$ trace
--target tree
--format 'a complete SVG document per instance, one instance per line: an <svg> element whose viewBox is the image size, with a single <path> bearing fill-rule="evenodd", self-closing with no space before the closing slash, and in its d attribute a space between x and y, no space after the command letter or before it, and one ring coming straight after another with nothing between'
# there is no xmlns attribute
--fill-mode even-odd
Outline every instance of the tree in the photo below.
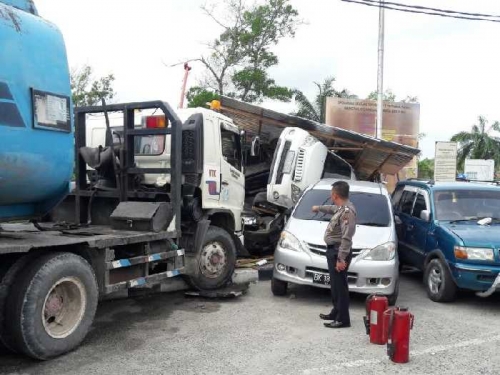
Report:
<svg viewBox="0 0 500 375"><path fill-rule="evenodd" d="M208 16L222 28L220 36L208 45L209 52L196 60L201 62L207 68L207 73L197 89L200 94L205 90L212 91L220 95L227 95L248 102L257 102L265 98L289 101L292 96L292 91L285 87L277 85L275 80L271 78L268 71L279 62L278 58L271 50L282 38L294 36L296 28L301 23L298 19L298 12L289 4L290 0L267 0L261 5L246 5L243 0L225 0L228 21L221 20L215 9L206 6L202 8ZM192 100L197 98L193 95Z"/></svg>
<svg viewBox="0 0 500 375"><path fill-rule="evenodd" d="M389 89L388 89L384 92L383 97L383 101L393 102L397 101L397 98L395 94ZM407 103L418 103L418 97L414 96L406 96L406 98L400 101ZM377 91L373 91L368 95L367 99L372 100L378 100L378 93Z"/></svg>
<svg viewBox="0 0 500 375"><path fill-rule="evenodd" d="M434 177L434 159L430 159L426 158L424 159L419 161L418 164L418 178L432 180Z"/></svg>
<svg viewBox="0 0 500 375"><path fill-rule="evenodd" d="M95 80L93 74L93 69L90 65L85 65L80 68L73 69L71 73L71 87L73 103L75 107L99 105L101 104L101 99L110 100L116 95L112 85L115 79L113 73Z"/></svg>
<svg viewBox="0 0 500 375"><path fill-rule="evenodd" d="M211 102L213 100L219 100L219 95L212 91L197 86L195 87L191 87L186 94L186 97L188 101L188 107L191 108L202 107L206 107L206 104Z"/></svg>
<svg viewBox="0 0 500 375"><path fill-rule="evenodd" d="M488 128L488 121L482 116L478 116L478 124L474 124L470 132L463 131L456 134L451 138L451 141L459 143L458 158L458 165L460 169L463 169L464 163L466 158L477 159L491 159L495 160L495 164L499 166L500 160L500 138L491 134L493 132L500 132L500 124L497 120L490 126Z"/></svg>
<svg viewBox="0 0 500 375"><path fill-rule="evenodd" d="M314 82L318 90L315 99L311 102L301 91L297 90L294 91L295 96L295 100L298 106L298 110L294 114L294 115L321 123L325 123L326 107L326 101L328 97L351 98L357 98L357 96L352 94L347 90L337 91L334 87L335 77L327 77L321 84Z"/></svg>

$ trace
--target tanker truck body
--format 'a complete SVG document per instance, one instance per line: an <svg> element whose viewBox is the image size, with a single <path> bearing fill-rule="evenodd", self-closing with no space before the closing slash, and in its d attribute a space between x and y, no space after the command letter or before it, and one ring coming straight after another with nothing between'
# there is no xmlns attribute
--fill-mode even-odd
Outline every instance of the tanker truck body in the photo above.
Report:
<svg viewBox="0 0 500 375"><path fill-rule="evenodd" d="M65 47L62 35L54 25L38 16L35 6L31 1L9 0L0 2L0 40L1 44L0 65L0 221L24 218L39 218L61 201L68 192L74 164L74 145L69 72Z"/></svg>

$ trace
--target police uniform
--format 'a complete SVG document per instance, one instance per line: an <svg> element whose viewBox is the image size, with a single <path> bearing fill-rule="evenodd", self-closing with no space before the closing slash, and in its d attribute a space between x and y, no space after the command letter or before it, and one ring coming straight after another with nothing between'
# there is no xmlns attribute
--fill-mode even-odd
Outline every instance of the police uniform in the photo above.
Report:
<svg viewBox="0 0 500 375"><path fill-rule="evenodd" d="M341 206L319 206L319 212L333 215L325 232L324 240L327 245L327 250L326 255L330 277L332 300L334 306L329 316L330 319L341 323L346 326L350 326L349 305L349 295L347 275L347 271L352 258L352 237L354 236L356 228L356 210L354 206L350 201L346 201L345 205ZM342 272L335 269L338 260L344 261L347 266Z"/></svg>

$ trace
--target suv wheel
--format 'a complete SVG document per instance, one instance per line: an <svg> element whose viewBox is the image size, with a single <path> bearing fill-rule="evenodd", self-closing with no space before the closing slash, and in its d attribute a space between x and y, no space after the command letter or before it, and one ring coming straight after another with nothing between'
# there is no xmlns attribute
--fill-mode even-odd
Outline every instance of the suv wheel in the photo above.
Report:
<svg viewBox="0 0 500 375"><path fill-rule="evenodd" d="M424 275L424 280L428 295L431 300L437 302L450 302L454 300L456 296L457 288L448 269L442 260L438 258L431 260L426 267Z"/></svg>

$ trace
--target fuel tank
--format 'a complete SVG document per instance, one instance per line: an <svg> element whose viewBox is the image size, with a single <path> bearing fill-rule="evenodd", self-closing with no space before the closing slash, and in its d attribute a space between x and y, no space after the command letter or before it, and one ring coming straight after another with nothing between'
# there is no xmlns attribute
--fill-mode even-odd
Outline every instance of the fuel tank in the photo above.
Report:
<svg viewBox="0 0 500 375"><path fill-rule="evenodd" d="M74 155L74 143L70 78L64 39L57 27L38 16L37 10L31 0L0 0L0 213L0 221L41 217L62 200L69 191L69 184L73 173Z"/></svg>

